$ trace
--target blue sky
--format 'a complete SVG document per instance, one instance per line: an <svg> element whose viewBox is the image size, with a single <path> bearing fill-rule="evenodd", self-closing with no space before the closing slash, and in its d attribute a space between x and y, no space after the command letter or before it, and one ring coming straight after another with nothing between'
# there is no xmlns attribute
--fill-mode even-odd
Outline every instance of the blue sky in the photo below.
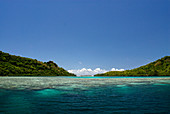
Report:
<svg viewBox="0 0 170 114"><path fill-rule="evenodd" d="M52 60L62 67L66 69L66 70L87 68L94 69L99 68L108 70L112 68L123 69L131 69L148 63L170 54L170 4L170 0L0 0L0 50L6 52L13 54L36 59L43 61L47 61Z"/></svg>

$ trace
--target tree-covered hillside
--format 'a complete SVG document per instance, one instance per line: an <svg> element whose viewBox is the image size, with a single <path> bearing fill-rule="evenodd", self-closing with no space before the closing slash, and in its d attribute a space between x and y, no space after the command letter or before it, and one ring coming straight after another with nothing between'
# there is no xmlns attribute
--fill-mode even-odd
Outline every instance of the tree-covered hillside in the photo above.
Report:
<svg viewBox="0 0 170 114"><path fill-rule="evenodd" d="M156 61L140 67L139 68L131 69L133 70L117 71L112 71L105 73L101 74L97 74L94 76L170 76L170 56L166 56Z"/></svg>
<svg viewBox="0 0 170 114"><path fill-rule="evenodd" d="M73 74L68 72L62 68L60 67L58 67L58 65L52 61L46 62L37 61L36 59L32 59L18 56L7 54L9 53L5 53L1 51L0 52L0 76L76 76Z"/></svg>

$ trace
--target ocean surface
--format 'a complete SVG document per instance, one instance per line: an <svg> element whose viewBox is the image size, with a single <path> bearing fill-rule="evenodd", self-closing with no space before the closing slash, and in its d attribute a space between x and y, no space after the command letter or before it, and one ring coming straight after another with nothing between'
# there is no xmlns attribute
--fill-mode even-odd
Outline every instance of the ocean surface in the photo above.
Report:
<svg viewBox="0 0 170 114"><path fill-rule="evenodd" d="M48 113L75 114L100 114L123 113L170 113L170 77L122 77L0 77L0 113L15 114L26 114L39 113L44 114Z"/></svg>

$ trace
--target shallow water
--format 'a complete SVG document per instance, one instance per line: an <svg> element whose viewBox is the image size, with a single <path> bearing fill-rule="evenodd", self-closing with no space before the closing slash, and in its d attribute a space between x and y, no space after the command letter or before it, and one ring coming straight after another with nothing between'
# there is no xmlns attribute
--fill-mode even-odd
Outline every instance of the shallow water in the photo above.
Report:
<svg viewBox="0 0 170 114"><path fill-rule="evenodd" d="M1 103L0 113L74 113L78 114L86 113L127 113L170 113L170 77L151 77L153 78L129 77L124 78L116 77L108 77L110 78L100 77L91 78L87 77L85 78L67 77L0 77L0 105Z"/></svg>

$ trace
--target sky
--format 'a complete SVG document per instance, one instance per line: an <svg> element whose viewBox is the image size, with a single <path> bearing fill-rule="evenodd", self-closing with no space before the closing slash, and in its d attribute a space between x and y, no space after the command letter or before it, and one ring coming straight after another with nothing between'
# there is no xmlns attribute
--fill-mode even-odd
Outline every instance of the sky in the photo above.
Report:
<svg viewBox="0 0 170 114"><path fill-rule="evenodd" d="M57 64L65 69L78 74L78 75L100 73L112 70L132 69L146 64L161 58L162 57L170 55L170 0L0 0L0 50L12 54L35 59L45 62L51 60L57 63Z"/></svg>

